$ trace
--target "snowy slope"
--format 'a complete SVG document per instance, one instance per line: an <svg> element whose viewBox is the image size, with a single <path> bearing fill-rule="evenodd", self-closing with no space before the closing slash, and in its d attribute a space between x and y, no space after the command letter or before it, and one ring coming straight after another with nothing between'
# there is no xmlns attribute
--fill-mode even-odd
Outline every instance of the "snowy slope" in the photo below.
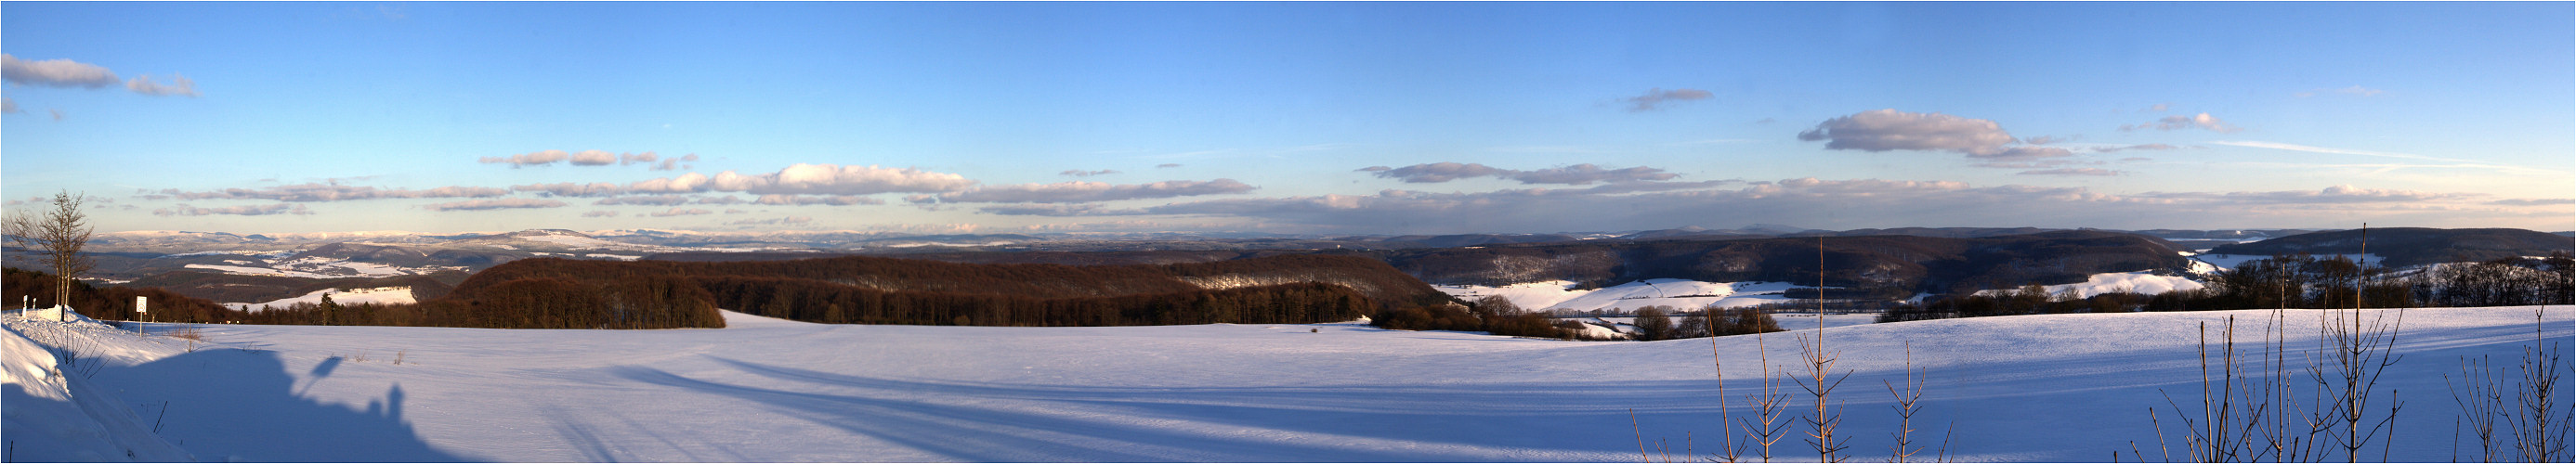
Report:
<svg viewBox="0 0 2576 464"><path fill-rule="evenodd" d="M246 311L256 311L262 308L282 308L299 303L319 304L324 295L330 295L335 303L345 305L368 303L383 304L408 304L417 302L409 286L401 287L362 288L352 289L327 289L319 290L300 296L259 303L225 303L224 306Z"/></svg>
<svg viewBox="0 0 2576 464"><path fill-rule="evenodd" d="M94 380L133 402L172 401L164 436L209 460L300 461L1624 461L1637 459L1629 411L1650 440L1694 434L1703 450L1718 421L1710 354L1712 340L1723 357L1730 396L1757 387L1756 336L1641 342L1567 342L1444 332L1387 331L1351 324L1046 328L817 325L728 314L728 329L623 331L204 325L216 349L136 348L155 356L114 360ZM1854 374L1839 397L1852 452L1864 460L1882 460L1892 422L1881 381L1896 378L1910 340L1914 364L1931 378L1920 425L1957 423L1950 457L1968 461L2095 461L2137 439L2155 453L2146 409L2196 389L2195 324L2235 316L2252 321L2268 311L2043 315L1860 325L1828 329L1830 347ZM2447 461L2452 411L2439 374L2456 371L2459 355L2516 356L2534 334L2531 308L2409 310L2400 350L2408 356L2383 382L2407 398L2395 460ZM1761 337L1774 364L1797 353L1789 333ZM2570 307L2551 308L2547 336L2570 338ZM2285 344L2314 347L2312 328ZM2314 322L2315 311L2290 311L2290 320Z"/></svg>
<svg viewBox="0 0 2576 464"><path fill-rule="evenodd" d="M2087 282L2044 286L2045 291L2051 296L2072 293L2077 298L2088 298L2098 294L2120 292L2152 295L2175 291L2202 289L2206 286L2200 282L2186 277L2158 275L2150 271L2096 274L2089 276ZM2002 295L2015 290L1981 290L1978 295Z"/></svg>
<svg viewBox="0 0 2576 464"><path fill-rule="evenodd" d="M1714 304L1724 307L1738 307L1789 301L1781 292L1800 286L1796 284L1769 282L1716 283L1676 279L1651 279L1591 290L1573 290L1574 283L1569 281L1548 281L1497 287L1465 285L1439 285L1434 287L1447 294L1470 301L1487 296L1503 296L1524 309L1587 311L1597 309L1633 309L1658 305L1679 308L1698 308Z"/></svg>

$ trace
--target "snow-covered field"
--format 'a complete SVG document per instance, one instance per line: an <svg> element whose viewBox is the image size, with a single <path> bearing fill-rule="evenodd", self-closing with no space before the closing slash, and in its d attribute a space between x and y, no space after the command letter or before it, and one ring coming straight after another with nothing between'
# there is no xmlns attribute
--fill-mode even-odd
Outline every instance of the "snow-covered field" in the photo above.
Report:
<svg viewBox="0 0 2576 464"><path fill-rule="evenodd" d="M1638 460L1631 410L1646 440L1680 448L1686 432L1707 451L1720 423L1709 338L1654 342L1568 342L1445 332L1386 331L1352 324L1044 328L815 325L728 313L729 328L633 331L199 325L212 346L188 350L184 340L111 331L84 332L106 363L93 377L68 377L81 388L57 388L18 344L8 346L8 437L18 460L122 459L113 442L150 442L130 435L161 421L159 436L203 461L1624 461ZM2250 325L2270 311L2039 315L1843 326L1824 331L1851 377L1835 397L1853 456L1884 460L1894 419L1882 381L1900 378L1908 342L1913 364L1930 377L1917 432L1930 443L1955 422L1949 457L1965 461L2099 461L2137 441L2156 460L2155 439L2147 408L2168 409L2160 390L2185 398L2197 391L2196 325L2233 316ZM2406 356L2382 384L2405 399L2393 460L2449 461L2454 409L2440 374L2457 372L2460 356L2490 355L2510 363L2534 337L2534 308L2410 309L2397 350ZM1714 338L1732 397L1758 388L1756 336ZM1789 333L1760 337L1774 365L1792 360L1798 347ZM2549 307L2545 336L2567 341L2572 307ZM2309 323L2285 345L2314 348L2315 311L2289 311L2290 321ZM89 423L103 416L94 440L54 440L39 434ZM49 322L7 321L11 334L48 331ZM1778 451L1797 460L1793 437Z"/></svg>
<svg viewBox="0 0 2576 464"><path fill-rule="evenodd" d="M1554 281L1528 283L1497 287L1466 285L1436 285L1437 290L1468 301L1490 296L1503 296L1524 309L1535 310L1564 309L1578 311L1613 309L1633 310L1647 306L1665 306L1688 309L1717 305L1721 307L1739 307L1788 301L1783 292L1801 285L1775 282L1706 282L1678 279L1650 279L1590 290L1574 290L1574 281Z"/></svg>
<svg viewBox="0 0 2576 464"><path fill-rule="evenodd" d="M383 304L405 304L418 303L410 287L404 287L391 287L344 289L327 289L314 291L300 296L259 303L225 303L224 306L245 311L257 311L263 308L282 308L299 303L319 304L321 297L329 294L335 303L344 305L368 303Z"/></svg>
<svg viewBox="0 0 2576 464"><path fill-rule="evenodd" d="M2083 283L2052 285L2044 286L2044 290L2051 296L2071 293L2077 298L2088 298L2098 294L2120 292L2154 295L2173 291L2196 290L2206 287L2203 283L2186 277L2158 275L2150 271L2093 274ZM2014 290L1980 290L1979 295L2002 295Z"/></svg>

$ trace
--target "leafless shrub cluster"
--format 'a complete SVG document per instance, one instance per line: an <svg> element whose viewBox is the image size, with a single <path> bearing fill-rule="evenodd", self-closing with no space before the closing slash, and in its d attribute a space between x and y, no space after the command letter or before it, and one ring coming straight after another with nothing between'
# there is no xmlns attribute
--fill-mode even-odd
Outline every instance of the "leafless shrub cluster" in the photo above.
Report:
<svg viewBox="0 0 2576 464"><path fill-rule="evenodd" d="M2494 367L2488 357L2462 358L2462 376L2458 379L2445 378L2462 413L2455 421L2453 459L2459 460L2459 428L2464 426L2476 437L2475 450L2478 462L2565 462L2571 460L2571 425L2576 425L2576 409L2559 402L2564 395L2559 384L2566 372L2567 364L2562 345L2545 339L2543 318L2547 307L2534 310L2534 343L2525 347L2511 384L2507 383L2506 368Z"/></svg>

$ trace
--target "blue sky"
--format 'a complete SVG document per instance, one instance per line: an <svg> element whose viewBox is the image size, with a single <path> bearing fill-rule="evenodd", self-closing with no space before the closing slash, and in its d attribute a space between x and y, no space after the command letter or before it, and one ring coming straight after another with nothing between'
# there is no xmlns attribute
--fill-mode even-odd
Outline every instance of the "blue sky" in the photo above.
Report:
<svg viewBox="0 0 2576 464"><path fill-rule="evenodd" d="M918 232L1245 231L1330 234L1601 231L1784 224L1833 229L1917 226L2171 228L2515 227L2554 231L2576 227L2576 14L2569 3L2449 3L39 3L0 3L0 49L9 59L0 137L0 189L12 203L66 189L96 197L99 230L184 230L253 233L376 230L442 232L528 229L873 230Z"/></svg>

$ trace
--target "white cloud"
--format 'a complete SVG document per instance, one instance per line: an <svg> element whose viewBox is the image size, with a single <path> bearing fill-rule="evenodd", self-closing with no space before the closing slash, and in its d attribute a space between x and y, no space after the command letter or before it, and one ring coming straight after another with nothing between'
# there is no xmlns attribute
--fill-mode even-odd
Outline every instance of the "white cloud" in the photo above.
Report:
<svg viewBox="0 0 2576 464"><path fill-rule="evenodd" d="M23 60L7 54L0 54L0 78L15 84L55 87L72 87L96 89L118 84L120 80L114 73L101 66L64 59L33 61Z"/></svg>
<svg viewBox="0 0 2576 464"><path fill-rule="evenodd" d="M602 166L618 163L619 155L599 150L587 150L571 154L569 158L571 164L583 166Z"/></svg>
<svg viewBox="0 0 2576 464"><path fill-rule="evenodd" d="M519 198L509 198L492 200L473 200L425 205L421 208L437 211L463 211L505 209L540 208L550 208L566 206L565 202L560 201Z"/></svg>
<svg viewBox="0 0 2576 464"><path fill-rule="evenodd" d="M592 210L582 214L583 217L616 217L620 214L618 211L608 210Z"/></svg>
<svg viewBox="0 0 2576 464"><path fill-rule="evenodd" d="M1121 171L1105 170L1088 171L1080 170L1067 170L1058 174L1062 175L1077 177L1088 177L1100 175L1119 174Z"/></svg>
<svg viewBox="0 0 2576 464"><path fill-rule="evenodd" d="M2013 145L2018 140L1993 121L1936 113L1911 113L1886 108L1830 119L1797 136L1801 141L1826 141L1828 150L1852 150L1879 152L1903 150L1918 151L1946 151L1964 154L1974 158L1994 160L2026 160L2070 156L2072 152L2063 148Z"/></svg>
<svg viewBox="0 0 2576 464"><path fill-rule="evenodd" d="M153 209L152 214L159 216L186 216L231 215L253 216L282 214L301 215L314 214L304 205L293 205L282 203L271 205L249 205L214 208L200 208L182 204L169 208Z"/></svg>
<svg viewBox="0 0 2576 464"><path fill-rule="evenodd" d="M687 209L677 208L672 208L666 211L653 213L649 214L654 217L667 217L693 215L702 215L713 214L711 210L691 208Z"/></svg>
<svg viewBox="0 0 2576 464"><path fill-rule="evenodd" d="M1887 108L1830 119L1797 136L1802 141L1827 141L1826 149L1879 152L1897 150L1951 151L1974 154L1994 152L2016 140L1993 121L1936 113L1909 113Z"/></svg>
<svg viewBox="0 0 2576 464"><path fill-rule="evenodd" d="M1660 105L1670 102L1692 101L1707 99L1713 96L1711 92L1695 89L1676 89L1667 91L1659 88L1654 88L1640 96L1621 99L1631 104L1628 110L1632 112L1639 112L1655 110Z"/></svg>

